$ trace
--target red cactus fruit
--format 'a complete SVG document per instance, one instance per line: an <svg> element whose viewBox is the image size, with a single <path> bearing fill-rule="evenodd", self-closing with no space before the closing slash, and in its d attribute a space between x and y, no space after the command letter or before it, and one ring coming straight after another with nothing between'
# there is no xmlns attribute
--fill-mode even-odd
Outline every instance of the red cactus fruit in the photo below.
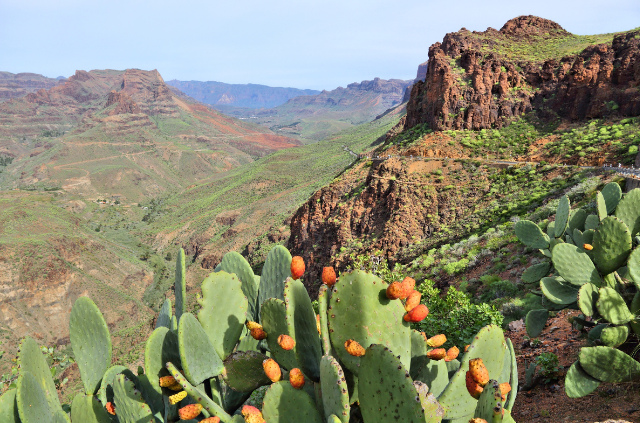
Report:
<svg viewBox="0 0 640 423"><path fill-rule="evenodd" d="M420 304L421 294L419 291L413 290L409 295L405 303L405 310L408 312L412 310L417 306Z"/></svg>
<svg viewBox="0 0 640 423"><path fill-rule="evenodd" d="M250 330L250 334L254 339L258 340L262 340L267 338L267 334L261 327L259 328L254 328Z"/></svg>
<svg viewBox="0 0 640 423"><path fill-rule="evenodd" d="M459 354L460 351L459 350L455 345L448 350L447 351L445 359L446 362L451 361L457 358Z"/></svg>
<svg viewBox="0 0 640 423"><path fill-rule="evenodd" d="M446 343L447 339L445 335L443 334L438 334L426 340L428 346L433 348L437 348L440 347Z"/></svg>
<svg viewBox="0 0 640 423"><path fill-rule="evenodd" d="M283 334L278 337L277 341L279 346L283 349L288 351L292 350L295 347L296 341L288 335Z"/></svg>
<svg viewBox="0 0 640 423"><path fill-rule="evenodd" d="M195 419L201 412L204 407L200 404L190 404L178 410L179 415L180 419L185 420Z"/></svg>
<svg viewBox="0 0 640 423"><path fill-rule="evenodd" d="M116 415L115 406L112 402L107 402L105 405L105 407L108 413L112 415Z"/></svg>
<svg viewBox="0 0 640 423"><path fill-rule="evenodd" d="M392 300L401 298L404 292L404 289L401 283L401 282L394 281L387 287L386 294L387 298Z"/></svg>
<svg viewBox="0 0 640 423"><path fill-rule="evenodd" d="M289 376L289 380L291 385L296 389L300 389L304 386L305 382L304 376L300 369L299 368L295 368L290 371Z"/></svg>
<svg viewBox="0 0 640 423"><path fill-rule="evenodd" d="M477 358L475 359L471 359L469 363L469 371L474 380L483 387L488 383L489 379L489 375L488 371L483 362L482 358Z"/></svg>
<svg viewBox="0 0 640 423"><path fill-rule="evenodd" d="M427 357L432 360L440 360L445 358L446 356L446 350L443 348L436 348L438 349L434 349L427 352Z"/></svg>
<svg viewBox="0 0 640 423"><path fill-rule="evenodd" d="M282 377L282 373L280 367L274 359L270 358L263 361L262 365L265 373L268 378L274 383L280 381Z"/></svg>
<svg viewBox="0 0 640 423"><path fill-rule="evenodd" d="M294 256L292 259L291 264L291 268L290 266L292 278L296 280L298 279L304 274L305 270L305 264L303 258L299 256Z"/></svg>
<svg viewBox="0 0 640 423"><path fill-rule="evenodd" d="M353 356L360 357L364 356L365 354L365 349L357 341L350 339L345 342L345 348L348 353Z"/></svg>
<svg viewBox="0 0 640 423"><path fill-rule="evenodd" d="M403 293L400 299L406 299L415 288L415 280L409 277L405 277L401 283L403 288Z"/></svg>
<svg viewBox="0 0 640 423"><path fill-rule="evenodd" d="M483 387L477 382L476 382L471 373L471 371L467 371L465 380L467 389L469 393L473 398L478 399L483 391Z"/></svg>
<svg viewBox="0 0 640 423"><path fill-rule="evenodd" d="M335 271L333 267L323 267L322 276L321 278L323 283L329 286L333 286L336 282L337 279Z"/></svg>
<svg viewBox="0 0 640 423"><path fill-rule="evenodd" d="M414 308L409 312L405 314L404 319L407 322L411 322L415 323L421 321L429 315L429 311L426 305L420 304Z"/></svg>

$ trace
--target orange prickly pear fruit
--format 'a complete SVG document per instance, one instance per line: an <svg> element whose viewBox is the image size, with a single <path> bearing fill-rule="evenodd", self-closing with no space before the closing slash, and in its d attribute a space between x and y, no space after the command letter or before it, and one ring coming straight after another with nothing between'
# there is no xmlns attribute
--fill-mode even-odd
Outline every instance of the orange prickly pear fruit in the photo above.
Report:
<svg viewBox="0 0 640 423"><path fill-rule="evenodd" d="M459 354L459 350L455 345L448 350L447 351L445 361L451 361L457 358Z"/></svg>
<svg viewBox="0 0 640 423"><path fill-rule="evenodd" d="M262 340L267 338L267 334L261 327L259 328L254 328L250 330L250 334L254 339L258 340Z"/></svg>
<svg viewBox="0 0 640 423"><path fill-rule="evenodd" d="M280 367L274 359L269 358L263 361L262 365L265 373L270 380L274 383L280 381L282 377L282 373Z"/></svg>
<svg viewBox="0 0 640 423"><path fill-rule="evenodd" d="M320 335L321 335L321 328L320 319L320 315L316 315L316 320L317 330Z"/></svg>
<svg viewBox="0 0 640 423"><path fill-rule="evenodd" d="M404 289L401 283L396 281L391 283L388 287L386 291L386 295L388 299L395 300L393 299L398 299L403 296Z"/></svg>
<svg viewBox="0 0 640 423"><path fill-rule="evenodd" d="M421 293L415 290L413 290L409 295L407 298L405 305L405 310L408 312L412 310L418 305L420 304L421 294Z"/></svg>
<svg viewBox="0 0 640 423"><path fill-rule="evenodd" d="M405 277L401 283L403 288L403 293L400 299L406 299L414 289L415 287L415 280L409 277Z"/></svg>
<svg viewBox="0 0 640 423"><path fill-rule="evenodd" d="M428 309L425 304L420 304L404 315L404 320L407 322L415 322L413 323L419 322L426 318L429 313Z"/></svg>
<svg viewBox="0 0 640 423"><path fill-rule="evenodd" d="M299 368L295 368L290 371L289 376L290 383L293 387L297 389L301 389L304 386L305 382L304 376L300 369Z"/></svg>
<svg viewBox="0 0 640 423"><path fill-rule="evenodd" d="M183 389L181 385L177 382L176 383L172 385L167 387L167 389L174 391L181 391Z"/></svg>
<svg viewBox="0 0 640 423"><path fill-rule="evenodd" d="M587 250L593 250L593 246L590 244L585 243L583 246L584 249Z"/></svg>
<svg viewBox="0 0 640 423"><path fill-rule="evenodd" d="M277 341L279 346L283 349L288 351L293 349L294 348L296 343L294 339L287 335L282 334L278 337Z"/></svg>
<svg viewBox="0 0 640 423"><path fill-rule="evenodd" d="M426 332L420 332L420 333L425 341L425 342L427 341L427 337L425 333Z"/></svg>
<svg viewBox="0 0 640 423"><path fill-rule="evenodd" d="M471 373L471 371L467 371L465 380L467 389L469 393L473 398L478 399L483 391L483 387L477 382L474 379Z"/></svg>
<svg viewBox="0 0 640 423"><path fill-rule="evenodd" d="M357 341L350 339L345 342L345 348L348 353L353 356L360 357L364 356L365 354L365 349Z"/></svg>
<svg viewBox="0 0 640 423"><path fill-rule="evenodd" d="M182 400L187 396L187 392L186 391L182 391L178 393L170 396L169 399L170 404L174 405L178 403Z"/></svg>
<svg viewBox="0 0 640 423"><path fill-rule="evenodd" d="M195 419L201 412L204 407L200 404L190 404L178 410L179 416L181 420L186 420Z"/></svg>
<svg viewBox="0 0 640 423"><path fill-rule="evenodd" d="M446 343L447 339L445 335L443 334L438 334L426 340L428 346L433 348L437 348L440 347Z"/></svg>
<svg viewBox="0 0 640 423"><path fill-rule="evenodd" d="M174 377L172 376L165 376L159 378L159 383L160 387L167 387L167 388L177 383Z"/></svg>
<svg viewBox="0 0 640 423"><path fill-rule="evenodd" d="M467 344L464 348L464 351L465 353L468 352L470 345L471 344Z"/></svg>
<svg viewBox="0 0 640 423"><path fill-rule="evenodd" d="M471 418L473 419L469 420L469 423L486 423L488 422L484 419L480 418Z"/></svg>
<svg viewBox="0 0 640 423"><path fill-rule="evenodd" d="M322 276L321 278L323 283L329 286L333 286L336 282L337 279L335 271L333 267L323 267Z"/></svg>
<svg viewBox="0 0 640 423"><path fill-rule="evenodd" d="M440 360L445 358L446 356L446 350L443 348L436 348L438 349L434 349L427 352L427 356L429 359L436 360Z"/></svg>
<svg viewBox="0 0 640 423"><path fill-rule="evenodd" d="M242 415L244 418L246 423L265 423L265 421L260 410L255 407L248 405L244 405L241 411Z"/></svg>
<svg viewBox="0 0 640 423"><path fill-rule="evenodd" d="M105 405L105 407L108 413L112 415L116 415L115 406L112 402L107 402Z"/></svg>
<svg viewBox="0 0 640 423"><path fill-rule="evenodd" d="M502 398L502 401L506 401L506 397L509 392L511 391L511 387L509 383L508 382L504 382L499 385L500 390Z"/></svg>
<svg viewBox="0 0 640 423"><path fill-rule="evenodd" d="M248 330L257 329L263 329L263 326L256 322L252 321L246 321L245 326L246 326Z"/></svg>
<svg viewBox="0 0 640 423"><path fill-rule="evenodd" d="M292 258L291 267L290 266L292 278L295 280L299 279L304 273L305 271L305 264L303 258L299 256L295 256Z"/></svg>
<svg viewBox="0 0 640 423"><path fill-rule="evenodd" d="M200 421L200 423L220 423L220 421L221 421L219 417L210 417Z"/></svg>
<svg viewBox="0 0 640 423"><path fill-rule="evenodd" d="M481 358L477 358L475 359L471 359L469 363L469 371L474 380L483 387L488 383L489 379L489 374Z"/></svg>

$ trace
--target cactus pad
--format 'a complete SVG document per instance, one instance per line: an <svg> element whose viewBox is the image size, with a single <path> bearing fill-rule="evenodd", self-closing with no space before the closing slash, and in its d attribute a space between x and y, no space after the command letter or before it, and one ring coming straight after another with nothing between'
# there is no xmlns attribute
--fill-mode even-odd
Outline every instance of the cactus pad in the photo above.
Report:
<svg viewBox="0 0 640 423"><path fill-rule="evenodd" d="M194 385L199 385L205 380L218 375L223 371L224 366L213 345L206 333L194 315L190 313L184 313L181 318L179 324L178 336L181 361L186 378Z"/></svg>
<svg viewBox="0 0 640 423"><path fill-rule="evenodd" d="M413 380L421 381L426 384L433 395L437 396L441 394L449 383L448 370L448 364L453 362L446 362L443 360L427 360L422 366L415 369L412 367L410 372L415 373Z"/></svg>
<svg viewBox="0 0 640 423"><path fill-rule="evenodd" d="M323 423L323 420L318 411L312 398L304 391L293 388L289 382L282 381L274 384L267 390L264 398L262 411L264 419L270 423L287 423L294 422L317 423Z"/></svg>
<svg viewBox="0 0 640 423"><path fill-rule="evenodd" d="M524 271L521 277L522 281L526 283L536 283L540 281L544 277L549 274L551 266L550 262L543 262L531 266Z"/></svg>
<svg viewBox="0 0 640 423"><path fill-rule="evenodd" d="M615 348L623 344L627 340L629 333L629 327L626 325L619 326L612 326L606 327L601 331L600 339L603 345Z"/></svg>
<svg viewBox="0 0 640 423"><path fill-rule="evenodd" d="M50 418L57 410L54 408L50 407L48 400L37 379L31 372L22 369L19 377L17 381L17 390L16 401L21 423L41 423L43 418Z"/></svg>
<svg viewBox="0 0 640 423"><path fill-rule="evenodd" d="M186 266L185 253L183 248L181 247L176 259L175 280L175 316L178 323L183 313L186 312Z"/></svg>
<svg viewBox="0 0 640 423"><path fill-rule="evenodd" d="M156 322L155 328L162 327L171 328L172 311L172 307L171 300L167 298L164 302L159 312Z"/></svg>
<svg viewBox="0 0 640 423"><path fill-rule="evenodd" d="M290 267L292 258L290 253L285 247L278 245L270 250L264 264L261 277L260 288L258 295L258 303L263 304L268 298L276 298L284 301L284 285L286 278L291 276L291 272Z"/></svg>
<svg viewBox="0 0 640 423"><path fill-rule="evenodd" d="M108 402L113 402L113 382L116 375L128 369L125 367L120 365L116 365L111 367L106 371L101 380L100 387L97 394L97 397L102 404L106 404Z"/></svg>
<svg viewBox="0 0 640 423"><path fill-rule="evenodd" d="M501 417L501 414L503 407L501 400L501 394L498 382L495 380L490 380L484 388L483 392L480 394L474 415L475 418L480 418L485 420L488 422L499 421L503 419L496 419L496 414Z"/></svg>
<svg viewBox="0 0 640 423"><path fill-rule="evenodd" d="M265 373L262 364L268 357L256 351L234 352L224 361L224 368L223 377L225 382L234 390L240 392L251 392L258 388L271 382Z"/></svg>
<svg viewBox="0 0 640 423"><path fill-rule="evenodd" d="M578 296L578 290L576 286L565 282L561 277L544 277L540 282L541 291L542 291L547 299L556 304L570 304L576 301Z"/></svg>
<svg viewBox="0 0 640 423"><path fill-rule="evenodd" d="M514 405L516 397L517 397L519 381L518 380L518 374L516 356L514 348L512 343L510 339L506 337L506 341L510 352L511 369L510 384L512 389L508 396L507 401L504 405L504 408L509 411L511 411Z"/></svg>
<svg viewBox="0 0 640 423"><path fill-rule="evenodd" d="M583 246L585 244L583 236L583 232L582 232L578 229L574 229L572 235L575 245L579 247L580 248L584 249Z"/></svg>
<svg viewBox="0 0 640 423"><path fill-rule="evenodd" d="M533 248L544 249L549 248L549 237L545 234L542 231L536 223L526 220L520 220L515 225L515 232L519 240L529 247Z"/></svg>
<svg viewBox="0 0 640 423"><path fill-rule="evenodd" d="M329 315L329 323L331 342L336 348L336 354L345 367L357 376L359 372L360 357L351 356L344 348L340 348L347 340L352 339L356 341L365 348L374 343L386 345L397 355L401 357L401 361L405 367L409 368L411 357L411 340L409 324L403 320L405 312L402 302L395 300L389 300L386 296L387 284L374 275L357 270L342 275L334 287L330 302Z"/></svg>
<svg viewBox="0 0 640 423"><path fill-rule="evenodd" d="M621 201L615 211L615 216L624 222L634 236L640 232L640 189L636 188L627 193Z"/></svg>
<svg viewBox="0 0 640 423"><path fill-rule="evenodd" d="M71 312L69 327L70 327L70 339L76 361L77 361L86 394L91 395L95 394L99 388L102 377L111 364L112 347L108 327L99 309L89 297L79 297L75 302Z"/></svg>
<svg viewBox="0 0 640 423"><path fill-rule="evenodd" d="M270 353L274 359L278 362L280 366L289 369L298 367L298 363L295 354L294 350L284 350L278 345L277 340L280 335L289 335L286 319L286 307L282 300L274 298L270 298L262 304L260 309L261 319L264 329L268 335L266 340L269 347Z"/></svg>
<svg viewBox="0 0 640 423"><path fill-rule="evenodd" d="M528 336L532 338L535 338L539 336L543 330L546 324L548 318L549 312L547 309L538 309L529 311L525 319L526 329Z"/></svg>
<svg viewBox="0 0 640 423"><path fill-rule="evenodd" d="M609 216L602 220L595 233L593 240L593 257L598 270L603 274L609 274L625 264L632 248L632 238L628 228L621 220L613 216Z"/></svg>
<svg viewBox="0 0 640 423"><path fill-rule="evenodd" d="M332 348L329 334L328 321L328 317L327 312L329 305L329 296L330 290L327 285L322 284L320 288L318 294L319 316L319 322L321 334L320 333L323 352L325 355L329 354L333 355L334 353Z"/></svg>
<svg viewBox="0 0 640 423"><path fill-rule="evenodd" d="M158 381L160 377L168 375L164 364L169 361L176 363L180 363L179 344L177 333L164 327L160 327L155 329L146 342L144 359L146 372L153 387L159 393L163 393Z"/></svg>
<svg viewBox="0 0 640 423"><path fill-rule="evenodd" d="M219 357L224 360L234 349L244 328L248 307L248 301L242 290L242 283L237 276L223 271L210 274L202 283L202 298L200 302L201 308L198 312L198 319Z"/></svg>
<svg viewBox="0 0 640 423"><path fill-rule="evenodd" d="M607 214L611 214L616 208L622 197L622 192L621 188L619 184L615 182L611 182L604 186L601 192L605 202Z"/></svg>
<svg viewBox="0 0 640 423"><path fill-rule="evenodd" d="M588 215L585 221L584 229L583 233L584 232L588 230L592 230L596 229L600 222L599 216L595 215Z"/></svg>
<svg viewBox="0 0 640 423"><path fill-rule="evenodd" d="M118 419L122 423L148 423L157 421L154 417L149 407L144 401L140 392L135 387L133 382L126 379L122 373L116 376L114 383L114 395Z"/></svg>
<svg viewBox="0 0 640 423"><path fill-rule="evenodd" d="M630 277L640 290L640 247L636 247L629 257L627 265L628 265L628 273Z"/></svg>
<svg viewBox="0 0 640 423"><path fill-rule="evenodd" d="M587 395L591 393L600 385L600 381L592 377L583 370L578 361L572 364L572 365L567 373L565 380L565 392L569 398L579 398Z"/></svg>
<svg viewBox="0 0 640 423"><path fill-rule="evenodd" d="M334 357L326 355L321 358L320 371L321 376L320 384L322 395L322 401L325 415L329 414L333 414L339 417L342 423L347 423L349 420L350 412L349 395L347 385L342 368Z"/></svg>
<svg viewBox="0 0 640 423"><path fill-rule="evenodd" d="M580 286L589 282L600 285L600 277L593 263L587 254L576 246L564 243L556 246L553 250L553 264L556 269L564 280L572 284Z"/></svg>
<svg viewBox="0 0 640 423"><path fill-rule="evenodd" d="M580 364L587 374L598 380L605 382L611 382L615 383L632 381L640 378L640 364L629 355L619 350L610 347L600 346L594 347L585 347L581 348L579 355Z"/></svg>
<svg viewBox="0 0 640 423"><path fill-rule="evenodd" d="M20 423L19 413L16 404L16 399L17 389L10 389L0 396L0 421L6 423Z"/></svg>
<svg viewBox="0 0 640 423"><path fill-rule="evenodd" d="M596 201L597 211L598 217L600 221L607 217L607 210L606 203L603 196L601 192L597 192Z"/></svg>
<svg viewBox="0 0 640 423"><path fill-rule="evenodd" d="M598 312L609 322L615 325L621 325L633 320L635 316L631 313L626 304L624 299L615 289L608 287L604 287L599 289L599 297L597 303Z"/></svg>
<svg viewBox="0 0 640 423"><path fill-rule="evenodd" d="M48 406L52 413L61 409L61 407L55 385L53 381L49 367L37 343L31 337L26 337L21 344L19 350L18 362L21 374L28 371L36 380L47 401ZM20 391L18 388L18 395L20 395Z"/></svg>
<svg viewBox="0 0 640 423"><path fill-rule="evenodd" d="M564 233L567 227L569 222L570 208L570 200L565 194L560 200L557 209L554 228L555 236L557 238L561 237Z"/></svg>
<svg viewBox="0 0 640 423"><path fill-rule="evenodd" d="M575 230L583 231L587 215L586 211L583 209L577 209L572 212L570 217L569 224L570 233L573 237Z"/></svg>
<svg viewBox="0 0 640 423"><path fill-rule="evenodd" d="M406 368L391 350L379 344L373 344L368 347L365 355L362 359L359 380L359 388L360 407L364 421L380 421L380 416L385 416L385 420L396 421L422 423L426 421L436 421L437 416L442 417L442 410L437 406L437 402L433 403L434 407L424 410L419 393Z"/></svg>
<svg viewBox="0 0 640 423"><path fill-rule="evenodd" d="M286 320L289 334L295 341L294 351L301 370L306 375L315 382L320 382L320 360L322 356L322 348L317 328L316 316L310 299L306 289L301 281L288 278L285 282L284 292L286 312Z"/></svg>
<svg viewBox="0 0 640 423"><path fill-rule="evenodd" d="M593 316L597 310L596 305L598 298L598 293L599 289L596 285L589 283L582 285L579 291L577 303L580 309L585 316Z"/></svg>
<svg viewBox="0 0 640 423"><path fill-rule="evenodd" d="M241 282L241 288L248 301L247 320L259 322L258 284L252 269L246 259L239 253L233 251L225 254L220 264L215 269L216 272L221 271L236 275Z"/></svg>
<svg viewBox="0 0 640 423"><path fill-rule="evenodd" d="M80 393L74 397L71 407L71 418L73 422L94 423L111 423L111 417L104 407L94 396L90 396Z"/></svg>

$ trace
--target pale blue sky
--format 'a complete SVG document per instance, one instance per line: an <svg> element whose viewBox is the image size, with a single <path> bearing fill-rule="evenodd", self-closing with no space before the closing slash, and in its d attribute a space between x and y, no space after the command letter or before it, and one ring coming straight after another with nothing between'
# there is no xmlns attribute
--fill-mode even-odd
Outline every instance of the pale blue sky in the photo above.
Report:
<svg viewBox="0 0 640 423"><path fill-rule="evenodd" d="M484 30L490 26L498 29L509 19L519 15L531 14L554 20L574 34L588 34L615 32L640 26L640 0L605 1L601 0L457 1L324 0L320 1L288 0L167 1L111 0L0 0L0 71L33 72L52 77L72 75L76 69L158 69L165 79L196 80L212 80L230 83L248 83L318 89L331 89L374 77L413 79L419 64L427 59L428 47L448 33L464 27L470 30Z"/></svg>

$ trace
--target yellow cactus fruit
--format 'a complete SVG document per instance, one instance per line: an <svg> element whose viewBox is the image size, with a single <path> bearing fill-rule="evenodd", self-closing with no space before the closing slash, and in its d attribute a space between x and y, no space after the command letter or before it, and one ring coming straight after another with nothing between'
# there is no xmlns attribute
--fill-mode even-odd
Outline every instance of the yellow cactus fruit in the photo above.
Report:
<svg viewBox="0 0 640 423"><path fill-rule="evenodd" d="M499 388L501 393L502 399L502 401L506 401L506 397L507 395L511 390L511 386L508 382L504 382L499 385Z"/></svg>
<svg viewBox="0 0 640 423"><path fill-rule="evenodd" d="M256 322L252 321L246 321L245 326L246 326L248 330L258 329L263 329L263 326Z"/></svg>
<svg viewBox="0 0 640 423"><path fill-rule="evenodd" d="M434 349L427 352L427 357L432 360L440 360L445 358L446 356L446 350L443 348L436 348L438 349Z"/></svg>
<svg viewBox="0 0 640 423"><path fill-rule="evenodd" d="M290 384L296 389L300 389L304 386L305 382L305 379L303 374L299 368L295 368L290 371L289 376Z"/></svg>
<svg viewBox="0 0 640 423"><path fill-rule="evenodd" d="M167 387L167 389L174 391L181 391L183 389L181 385L177 382L176 383L172 385Z"/></svg>
<svg viewBox="0 0 640 423"><path fill-rule="evenodd" d="M433 348L437 348L440 347L446 343L447 339L445 335L443 334L438 334L426 340L428 346Z"/></svg>
<svg viewBox="0 0 640 423"><path fill-rule="evenodd" d="M174 377L172 376L165 376L159 378L159 383L160 387L167 387L167 388L177 383Z"/></svg>
<svg viewBox="0 0 640 423"><path fill-rule="evenodd" d="M405 310L408 312L412 310L420 304L421 297L421 293L419 291L413 290L409 295L407 298L405 305Z"/></svg>
<svg viewBox="0 0 640 423"><path fill-rule="evenodd" d="M353 356L360 357L364 356L365 354L365 349L357 341L350 339L345 342L345 348L348 353Z"/></svg>
<svg viewBox="0 0 640 423"><path fill-rule="evenodd" d="M296 341L288 335L283 334L278 337L277 341L279 346L283 349L288 351L292 350L295 347Z"/></svg>
<svg viewBox="0 0 640 423"><path fill-rule="evenodd" d="M186 420L195 419L201 412L204 407L200 404L190 404L178 410L179 416L181 420Z"/></svg>
<svg viewBox="0 0 640 423"><path fill-rule="evenodd" d="M590 244L585 243L583 246L584 249L587 250L593 250L593 246Z"/></svg>
<svg viewBox="0 0 640 423"><path fill-rule="evenodd" d="M471 373L471 371L467 371L466 374L465 381L467 389L469 393L473 398L478 399L483 391L483 387L477 382L474 379Z"/></svg>
<svg viewBox="0 0 640 423"><path fill-rule="evenodd" d="M170 396L169 399L169 401L173 406L182 400L187 396L187 392L186 391L182 391L178 393Z"/></svg>
<svg viewBox="0 0 640 423"><path fill-rule="evenodd" d="M282 377L282 373L280 367L277 362L273 359L270 358L263 361L262 365L265 373L268 378L274 383L280 381Z"/></svg>
<svg viewBox="0 0 640 423"><path fill-rule="evenodd" d="M457 358L459 354L459 350L455 345L448 350L447 351L445 359L446 362L451 361Z"/></svg>
<svg viewBox="0 0 640 423"><path fill-rule="evenodd" d="M488 383L489 379L489 374L481 358L477 358L475 359L471 359L469 363L469 371L474 380L483 387Z"/></svg>
<svg viewBox="0 0 640 423"><path fill-rule="evenodd" d="M321 335L321 331L320 316L318 315L316 315L316 324L318 333Z"/></svg>

